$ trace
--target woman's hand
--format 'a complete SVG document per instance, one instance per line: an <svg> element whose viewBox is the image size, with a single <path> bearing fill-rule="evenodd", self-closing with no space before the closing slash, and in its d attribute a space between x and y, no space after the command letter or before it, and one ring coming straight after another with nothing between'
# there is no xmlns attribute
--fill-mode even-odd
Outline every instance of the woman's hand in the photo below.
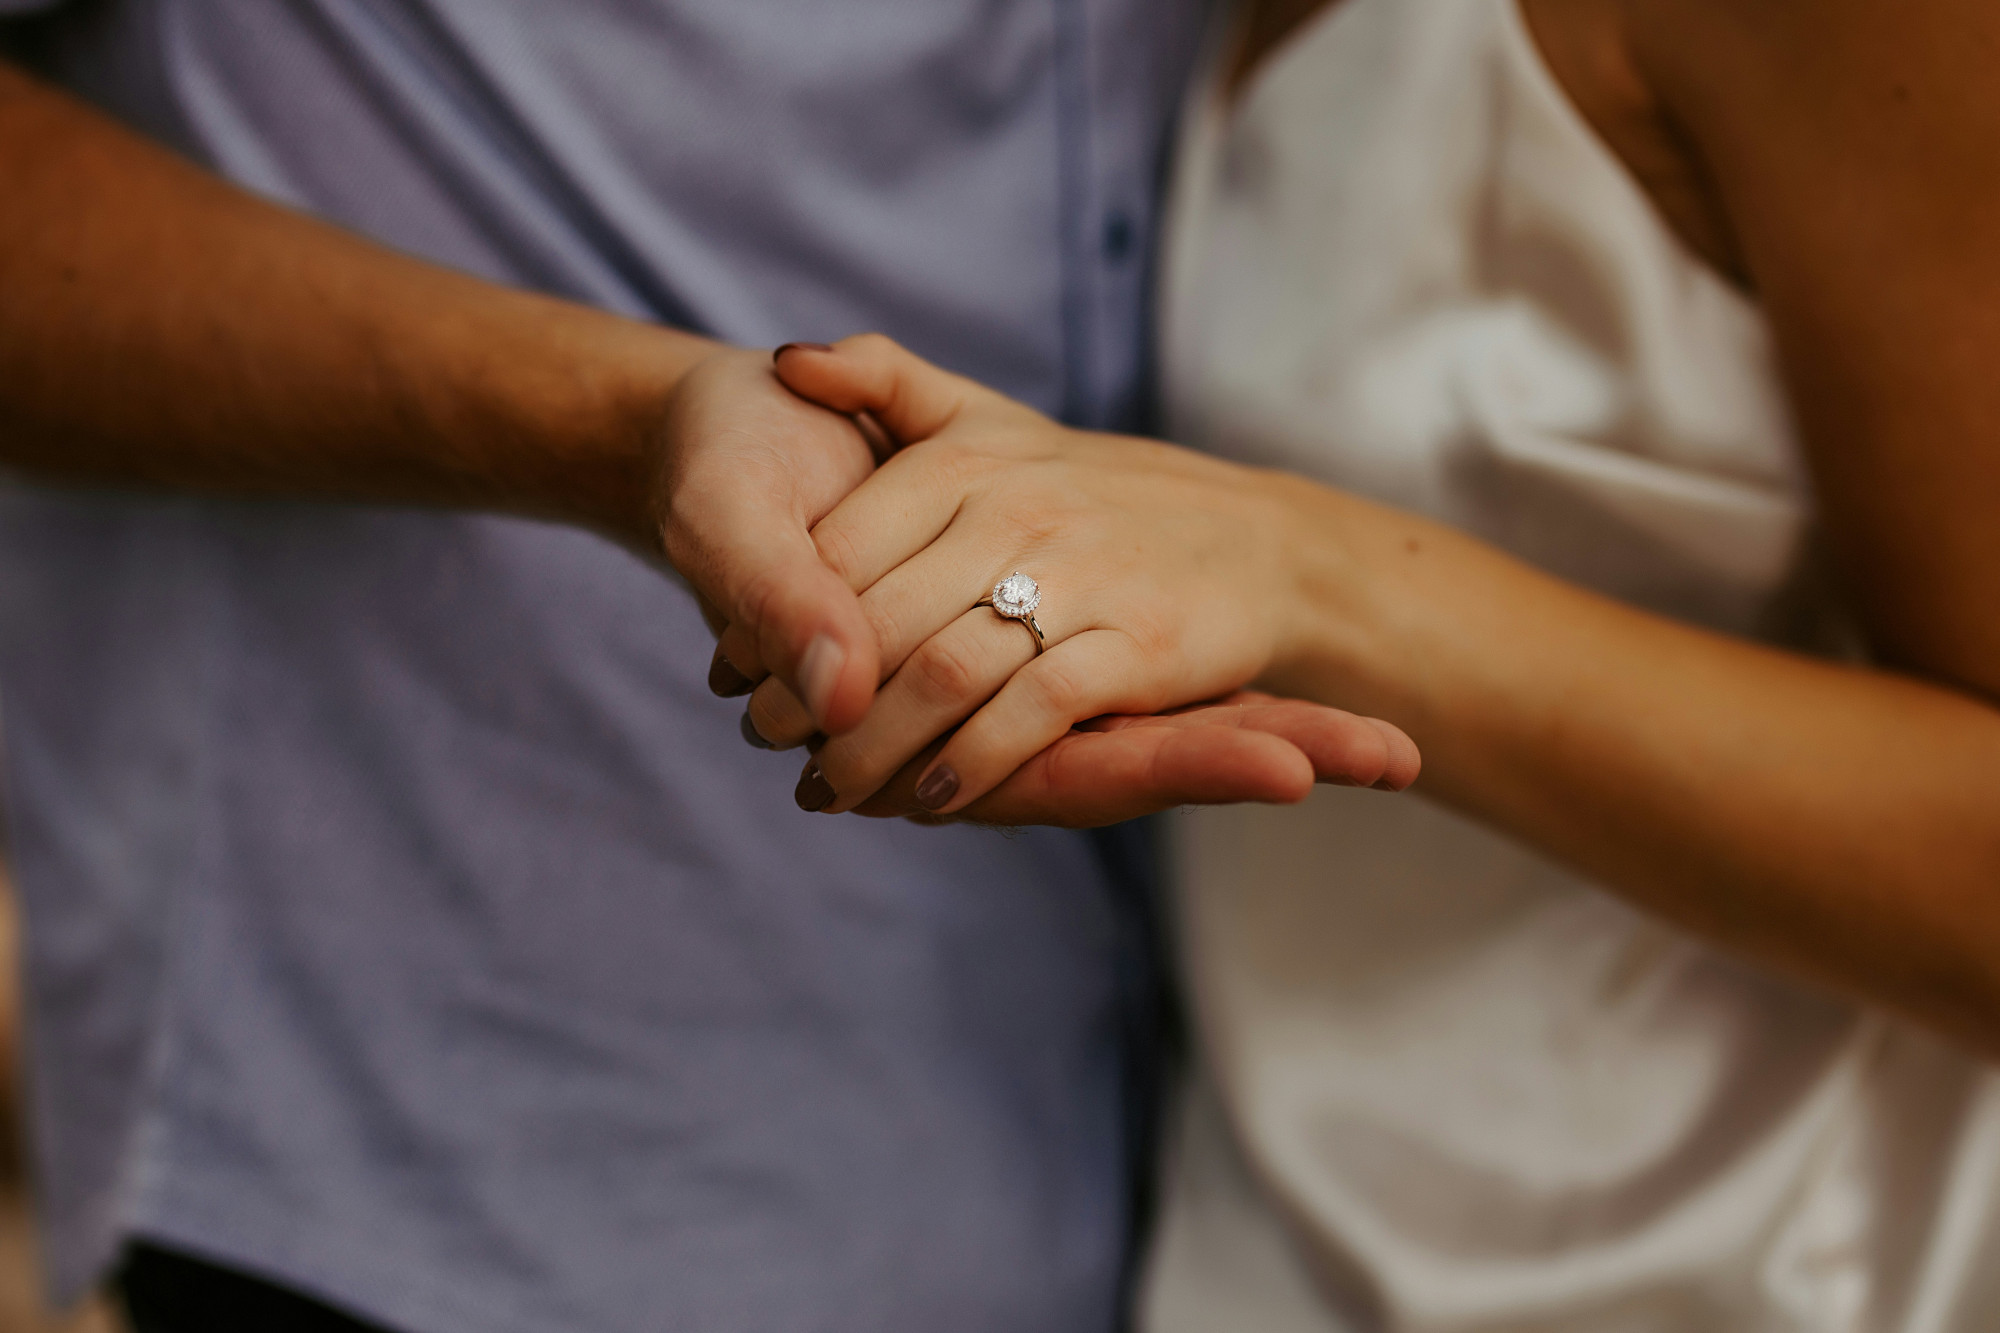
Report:
<svg viewBox="0 0 2000 1333"><path fill-rule="evenodd" d="M869 413L898 441L912 442L815 526L820 556L862 594L863 613L875 628L885 682L863 723L821 745L800 791L801 804L838 813L867 803L938 737L957 729L909 784L917 808L946 816L968 811L1024 765L1070 735L1075 723L1109 714L1150 714L1230 694L1262 676L1293 649L1293 578L1286 555L1288 508L1265 474L1152 442L1067 430L1018 403L927 364L884 338L865 335L826 351L793 348L779 358L779 376L799 396L844 413ZM1342 714L1351 739L1337 779L1400 789L1416 777L1416 747L1394 727ZM778 746L804 742L815 726L788 689L768 681L754 696L749 716L757 733ZM1044 599L1035 614L1049 645L1039 655L1030 629L974 604L1017 569L1037 579ZM1073 739L1020 779L1013 798L1096 742ZM1125 742L1165 743L1139 734Z"/></svg>

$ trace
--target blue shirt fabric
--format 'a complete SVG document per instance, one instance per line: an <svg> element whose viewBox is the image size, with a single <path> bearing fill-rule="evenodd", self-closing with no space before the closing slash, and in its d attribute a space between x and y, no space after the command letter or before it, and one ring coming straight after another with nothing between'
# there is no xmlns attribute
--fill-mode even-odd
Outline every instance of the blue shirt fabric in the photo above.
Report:
<svg viewBox="0 0 2000 1333"><path fill-rule="evenodd" d="M0 683L11 850L27 913L35 1126L56 1286L71 1294L99 1273L123 1235L143 1234L273 1276L415 1333L606 1333L610 1330L1101 1330L1112 1325L1126 1249L1135 908L1090 840L805 816L789 802L796 764L742 746L734 708L704 690L710 639L685 591L592 535L520 520L383 509L52 492L0 490ZM73 7L0 0L0 10L48 12L0 32L48 74L245 185L452 266L756 345L875 329L1079 424L1132 426L1145 396L1145 298L1159 173L1200 0L112 0Z"/></svg>

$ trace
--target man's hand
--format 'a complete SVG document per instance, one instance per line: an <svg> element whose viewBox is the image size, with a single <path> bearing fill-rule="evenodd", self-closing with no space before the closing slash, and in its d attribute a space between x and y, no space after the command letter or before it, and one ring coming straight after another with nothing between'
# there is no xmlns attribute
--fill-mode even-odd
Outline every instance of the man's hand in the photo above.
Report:
<svg viewBox="0 0 2000 1333"><path fill-rule="evenodd" d="M1400 790L1414 782L1421 763L1415 746L1399 729L1382 722L1314 704L1244 691L1228 699L1160 715L1106 717L1082 724L1036 755L992 791L949 818L929 814L915 798L916 783L945 743L938 740L855 812L874 817L905 816L924 822L962 821L1001 825L1102 826L1184 805L1256 802L1290 805L1304 799L1315 783Z"/></svg>
<svg viewBox="0 0 2000 1333"><path fill-rule="evenodd" d="M725 697L747 693L768 674L775 673L808 708L816 729L835 734L860 722L873 696L880 656L855 594L819 557L810 529L874 470L870 443L852 420L800 400L778 383L769 353L726 348L709 356L684 375L671 395L659 442L656 522L665 553L702 599L712 627L721 635L710 686Z"/></svg>

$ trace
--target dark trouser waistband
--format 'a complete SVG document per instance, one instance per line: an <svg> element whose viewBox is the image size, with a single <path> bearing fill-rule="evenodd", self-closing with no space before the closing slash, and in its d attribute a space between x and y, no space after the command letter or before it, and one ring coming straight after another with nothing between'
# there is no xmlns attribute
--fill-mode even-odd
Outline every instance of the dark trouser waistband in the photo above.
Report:
<svg viewBox="0 0 2000 1333"><path fill-rule="evenodd" d="M292 1290L242 1272L144 1242L129 1244L112 1284L126 1310L134 1333L392 1333L378 1324L367 1323Z"/></svg>

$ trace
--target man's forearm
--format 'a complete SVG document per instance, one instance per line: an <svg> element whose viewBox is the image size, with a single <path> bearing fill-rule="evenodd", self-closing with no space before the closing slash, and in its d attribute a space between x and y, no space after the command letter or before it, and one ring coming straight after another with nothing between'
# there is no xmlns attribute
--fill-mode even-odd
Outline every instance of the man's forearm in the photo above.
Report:
<svg viewBox="0 0 2000 1333"><path fill-rule="evenodd" d="M646 444L674 382L714 344L564 302L506 289L393 253L338 229L252 197L173 157L72 100L0 64L0 433L0 463L39 476L102 484L492 508L583 523L648 542Z"/></svg>

